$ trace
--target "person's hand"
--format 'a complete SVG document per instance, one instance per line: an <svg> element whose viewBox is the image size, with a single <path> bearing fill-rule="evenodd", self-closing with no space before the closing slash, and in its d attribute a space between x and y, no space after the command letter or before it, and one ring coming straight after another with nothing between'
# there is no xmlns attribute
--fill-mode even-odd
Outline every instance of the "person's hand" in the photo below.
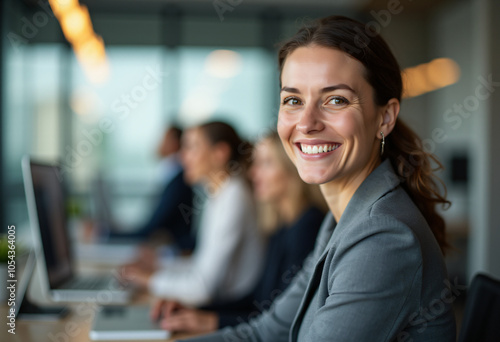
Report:
<svg viewBox="0 0 500 342"><path fill-rule="evenodd" d="M204 311L186 307L178 302L165 300L158 300L153 306L151 312L151 317L154 321L158 321L161 328L173 332L202 333L208 333L217 330L219 322L219 316L214 312Z"/></svg>
<svg viewBox="0 0 500 342"><path fill-rule="evenodd" d="M171 316L171 314L180 309L187 308L180 303L176 301L171 300L159 299L152 306L150 314L152 320L160 322L162 320Z"/></svg>
<svg viewBox="0 0 500 342"><path fill-rule="evenodd" d="M212 332L218 329L219 319L217 313L189 308L184 308L176 311L161 320L160 323L161 328L173 332L200 333L207 333Z"/></svg>
<svg viewBox="0 0 500 342"><path fill-rule="evenodd" d="M140 269L137 265L132 264L126 265L121 268L120 274L124 281L130 282L142 288L148 288L151 276L152 276L153 272L149 270Z"/></svg>

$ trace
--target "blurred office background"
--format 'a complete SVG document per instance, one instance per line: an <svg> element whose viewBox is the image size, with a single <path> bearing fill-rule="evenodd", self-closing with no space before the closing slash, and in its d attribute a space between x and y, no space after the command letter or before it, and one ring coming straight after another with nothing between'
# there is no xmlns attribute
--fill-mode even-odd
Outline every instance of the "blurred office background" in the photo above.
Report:
<svg viewBox="0 0 500 342"><path fill-rule="evenodd" d="M278 106L279 85L276 58L276 43L293 34L304 20L331 14L347 15L366 22L383 33L408 76L407 97L403 102L401 115L423 138L427 148L435 153L446 167L441 176L447 185L451 208L444 212L452 242L456 248L447 258L450 274L462 284L478 271L485 271L500 277L500 191L500 154L494 149L500 147L500 98L498 94L500 78L500 2L492 0L236 0L79 0L88 9L94 33L101 37L105 48L98 68L88 67L66 38L57 19L53 16L47 0L3 0L1 6L1 150L1 232L14 223L19 235L29 236L28 218L21 172L21 158L25 153L42 160L60 160L64 165L62 178L69 185L71 202L68 208L69 217L76 221L93 215L94 186L96 178L104 180L110 190L112 213L125 229L136 227L149 215L159 184L156 147L166 126L174 121L184 126L214 118L230 121L247 139L255 139L275 125ZM78 25L76 17L65 25Z"/></svg>

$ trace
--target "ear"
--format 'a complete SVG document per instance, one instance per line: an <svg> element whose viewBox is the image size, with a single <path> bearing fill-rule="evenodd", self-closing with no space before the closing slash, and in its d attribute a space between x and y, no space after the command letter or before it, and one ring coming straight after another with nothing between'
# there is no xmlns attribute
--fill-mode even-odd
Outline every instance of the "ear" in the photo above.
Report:
<svg viewBox="0 0 500 342"><path fill-rule="evenodd" d="M388 101L386 105L382 107L381 112L382 110L381 124L380 122L379 132L377 132L377 136L380 140L381 138L380 132L384 132L383 133L386 138L392 131L396 123L396 120L399 114L400 108L400 101L395 98L393 98Z"/></svg>

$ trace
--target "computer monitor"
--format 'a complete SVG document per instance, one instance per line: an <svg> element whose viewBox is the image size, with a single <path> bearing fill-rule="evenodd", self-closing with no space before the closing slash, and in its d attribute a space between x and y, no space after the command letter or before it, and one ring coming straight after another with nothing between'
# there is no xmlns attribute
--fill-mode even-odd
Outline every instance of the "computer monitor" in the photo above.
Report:
<svg viewBox="0 0 500 342"><path fill-rule="evenodd" d="M26 320L56 320L63 317L68 311L66 307L57 307L53 306L49 307L41 307L30 302L27 295L28 287L31 281L34 271L36 262L35 253L31 250L29 253L16 257L17 279L15 279L16 293L15 300L6 302L8 306L7 321L8 329L15 329L15 323L17 319Z"/></svg>
<svg viewBox="0 0 500 342"><path fill-rule="evenodd" d="M71 246L71 242L69 238L66 210L66 191L61 176L60 166L43 163L38 163L26 157L23 161L24 165L23 169L30 173L25 175L25 179L31 179L32 186L26 186L27 196L34 200L28 202L28 207L30 214L30 219L40 228L33 230L35 234L40 234L34 237L35 243L39 242L37 248L43 252L46 270L49 286L52 289L56 288L63 283L74 276L73 271L73 259Z"/></svg>

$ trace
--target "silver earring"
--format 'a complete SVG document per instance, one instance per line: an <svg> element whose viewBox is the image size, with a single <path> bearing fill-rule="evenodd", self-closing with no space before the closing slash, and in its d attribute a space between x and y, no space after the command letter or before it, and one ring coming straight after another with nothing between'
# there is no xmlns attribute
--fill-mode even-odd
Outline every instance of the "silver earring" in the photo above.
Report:
<svg viewBox="0 0 500 342"><path fill-rule="evenodd" d="M381 155L383 155L384 151L385 141L385 137L382 131L380 133L382 137L381 146Z"/></svg>

